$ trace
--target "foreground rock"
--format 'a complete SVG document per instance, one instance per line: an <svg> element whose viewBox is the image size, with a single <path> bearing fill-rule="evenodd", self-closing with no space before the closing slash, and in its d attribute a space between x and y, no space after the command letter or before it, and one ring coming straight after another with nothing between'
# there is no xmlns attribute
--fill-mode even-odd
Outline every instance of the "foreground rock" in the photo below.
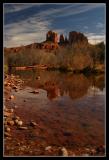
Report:
<svg viewBox="0 0 109 160"><path fill-rule="evenodd" d="M64 147L63 147L59 149L59 155L62 156L68 156L68 152L66 148Z"/></svg>

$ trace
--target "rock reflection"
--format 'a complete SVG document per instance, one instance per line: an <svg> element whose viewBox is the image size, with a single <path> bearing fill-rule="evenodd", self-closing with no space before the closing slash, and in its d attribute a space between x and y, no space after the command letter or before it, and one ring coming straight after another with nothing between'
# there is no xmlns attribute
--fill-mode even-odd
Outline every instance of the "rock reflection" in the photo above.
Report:
<svg viewBox="0 0 109 160"><path fill-rule="evenodd" d="M47 97L51 100L52 100L61 96L68 96L72 99L75 99L80 98L85 95L86 95L90 88L92 89L93 87L91 86L95 86L94 87L101 90L102 91L105 86L104 81L104 75L95 75L87 77L85 75L81 74L66 73L62 73L54 71L51 72L47 71L39 71L35 72L29 70L29 71L17 71L16 74L19 74L21 77L22 78L27 80L26 85L31 87L34 88L38 88L43 89L47 91ZM35 79L37 78L35 77L40 76L40 80ZM25 72L25 74L23 73Z"/></svg>

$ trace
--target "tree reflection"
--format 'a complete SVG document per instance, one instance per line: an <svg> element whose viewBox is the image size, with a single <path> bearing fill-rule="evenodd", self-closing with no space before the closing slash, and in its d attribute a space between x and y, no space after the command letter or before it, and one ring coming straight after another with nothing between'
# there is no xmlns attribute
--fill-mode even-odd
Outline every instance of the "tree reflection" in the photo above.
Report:
<svg viewBox="0 0 109 160"><path fill-rule="evenodd" d="M102 92L105 86L104 78L104 74L100 75L93 75L86 77L86 76L82 74L64 73L54 71L48 72L50 71L34 71L30 70L26 72L25 73L24 75L24 71L20 71L20 76L25 79L27 79L27 83L25 84L33 88L38 88L43 89L47 91L47 97L51 100L52 100L60 96L68 95L71 99L75 99L80 98L86 94L87 94L89 88L93 86L96 88L99 88ZM38 76L40 76L40 80L36 80L38 79L34 78ZM28 80L29 78L30 80L29 82ZM29 71L29 75L28 73ZM17 72L16 73L17 75Z"/></svg>

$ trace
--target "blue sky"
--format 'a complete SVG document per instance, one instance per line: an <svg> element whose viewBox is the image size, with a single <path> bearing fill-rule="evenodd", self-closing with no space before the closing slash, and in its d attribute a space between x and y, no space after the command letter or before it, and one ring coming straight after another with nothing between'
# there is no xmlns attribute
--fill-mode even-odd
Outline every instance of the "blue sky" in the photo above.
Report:
<svg viewBox="0 0 109 160"><path fill-rule="evenodd" d="M6 3L4 5L4 46L9 47L13 47L23 45L25 45L36 42L40 42L44 41L46 37L46 33L50 30L56 31L59 34L63 34L68 37L69 32L72 31L76 31L84 33L88 38L90 43L96 43L101 41L105 41L105 3L47 3L14 3L12 4Z"/></svg>

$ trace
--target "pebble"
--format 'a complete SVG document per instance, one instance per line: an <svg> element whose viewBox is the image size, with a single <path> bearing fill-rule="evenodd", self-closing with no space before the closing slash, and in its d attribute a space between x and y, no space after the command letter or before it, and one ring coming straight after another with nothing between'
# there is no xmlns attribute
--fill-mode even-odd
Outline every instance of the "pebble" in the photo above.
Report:
<svg viewBox="0 0 109 160"><path fill-rule="evenodd" d="M13 109L9 109L5 108L4 111L9 112L13 113L11 112L15 111Z"/></svg>
<svg viewBox="0 0 109 160"><path fill-rule="evenodd" d="M96 150L95 149L91 149L91 154L96 154Z"/></svg>
<svg viewBox="0 0 109 160"><path fill-rule="evenodd" d="M15 124L13 120L9 121L7 121L7 125L8 124L12 126Z"/></svg>
<svg viewBox="0 0 109 160"><path fill-rule="evenodd" d="M84 154L81 156L86 157L90 156L88 155L90 154Z"/></svg>
<svg viewBox="0 0 109 160"><path fill-rule="evenodd" d="M20 120L20 117L16 116L12 116L14 117L11 119L16 120Z"/></svg>
<svg viewBox="0 0 109 160"><path fill-rule="evenodd" d="M91 150L88 148L84 149L88 152Z"/></svg>
<svg viewBox="0 0 109 160"><path fill-rule="evenodd" d="M22 126L23 122L21 120L17 122L17 125Z"/></svg>
<svg viewBox="0 0 109 160"><path fill-rule="evenodd" d="M8 137L12 136L7 132L6 133L5 131L4 136Z"/></svg>
<svg viewBox="0 0 109 160"><path fill-rule="evenodd" d="M59 155L64 156L68 156L68 152L66 148L64 147L62 147L59 151Z"/></svg>
<svg viewBox="0 0 109 160"><path fill-rule="evenodd" d="M32 121L31 120L30 125L34 127L35 126L37 126L37 123Z"/></svg>
<svg viewBox="0 0 109 160"><path fill-rule="evenodd" d="M35 78L39 80L40 80L40 76L39 76L37 77Z"/></svg>
<svg viewBox="0 0 109 160"><path fill-rule="evenodd" d="M29 128L25 127L19 127L19 129L23 130L27 130Z"/></svg>
<svg viewBox="0 0 109 160"><path fill-rule="evenodd" d="M15 119L15 124L18 124L18 119Z"/></svg>
<svg viewBox="0 0 109 160"><path fill-rule="evenodd" d="M16 104L14 107L15 109L19 107L17 106Z"/></svg>
<svg viewBox="0 0 109 160"><path fill-rule="evenodd" d="M12 115L12 113L6 112L4 112L4 116L7 117L13 116Z"/></svg>
<svg viewBox="0 0 109 160"><path fill-rule="evenodd" d="M10 112L13 113L14 111L14 109L10 109Z"/></svg>
<svg viewBox="0 0 109 160"><path fill-rule="evenodd" d="M44 149L47 151L51 150L52 147L50 146L48 146Z"/></svg>
<svg viewBox="0 0 109 160"><path fill-rule="evenodd" d="M14 99L15 98L14 95L12 95L8 98L10 99Z"/></svg>
<svg viewBox="0 0 109 160"><path fill-rule="evenodd" d="M18 89L18 87L17 86L13 86L13 89Z"/></svg>
<svg viewBox="0 0 109 160"><path fill-rule="evenodd" d="M7 140L12 140L12 138L10 137L6 137Z"/></svg>
<svg viewBox="0 0 109 160"><path fill-rule="evenodd" d="M32 93L36 94L40 92L35 90L30 93Z"/></svg>
<svg viewBox="0 0 109 160"><path fill-rule="evenodd" d="M5 128L6 132L10 132L11 129L8 127Z"/></svg>

